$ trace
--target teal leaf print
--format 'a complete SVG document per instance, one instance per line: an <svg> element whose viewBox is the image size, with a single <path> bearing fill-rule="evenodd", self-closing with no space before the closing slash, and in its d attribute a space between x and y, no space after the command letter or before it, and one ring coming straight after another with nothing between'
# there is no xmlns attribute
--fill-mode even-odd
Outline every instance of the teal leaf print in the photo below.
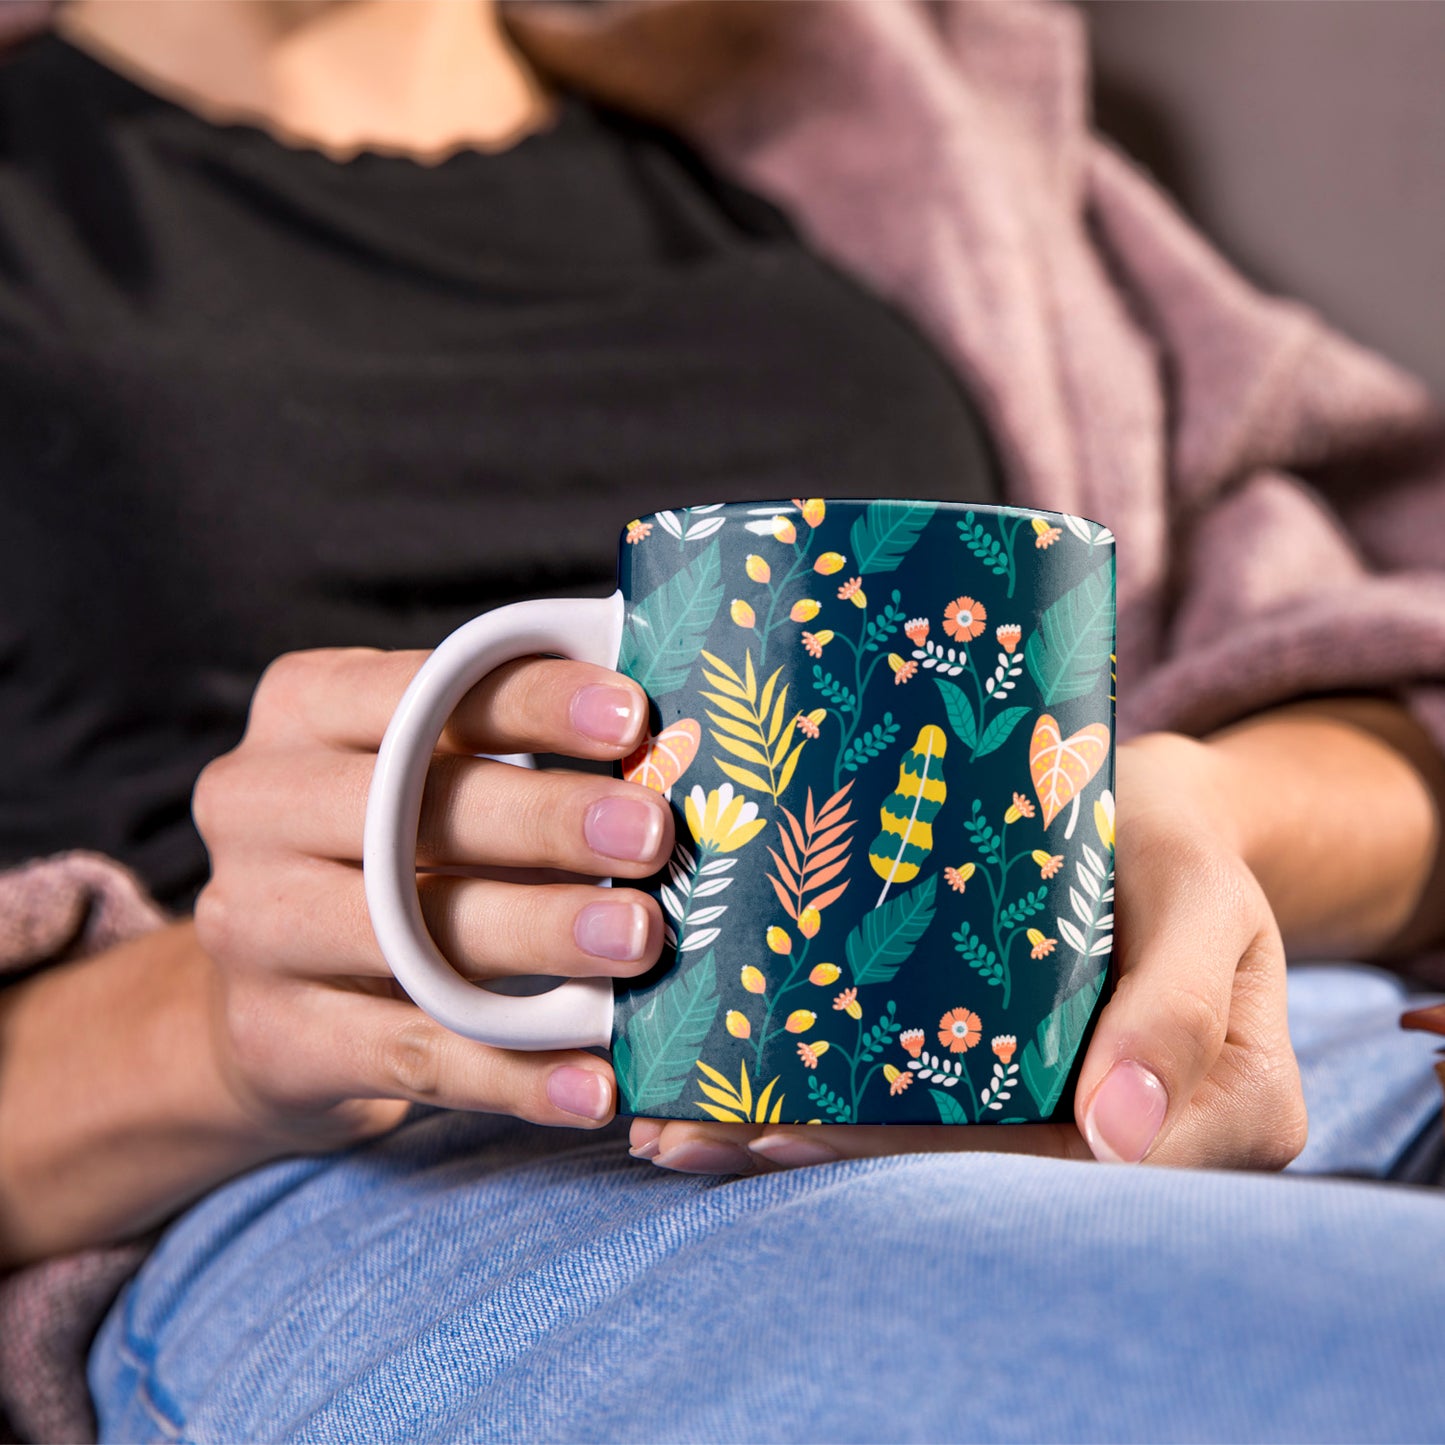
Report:
<svg viewBox="0 0 1445 1445"><path fill-rule="evenodd" d="M962 1104L953 1095L937 1089L930 1089L929 1093L936 1106L941 1122L948 1125L965 1125L972 1122Z"/></svg>
<svg viewBox="0 0 1445 1445"><path fill-rule="evenodd" d="M1035 1038L1026 1044L1021 1059L1023 1080L1038 1107L1040 1119L1048 1119L1056 1107L1103 986L1106 970L1100 969L1089 981L1059 1003L1039 1024Z"/></svg>
<svg viewBox="0 0 1445 1445"><path fill-rule="evenodd" d="M935 683L942 697L948 722L956 735L966 748L973 749L978 742L977 723L973 705L963 690L958 684L935 677Z"/></svg>
<svg viewBox="0 0 1445 1445"><path fill-rule="evenodd" d="M997 576L1007 576L1012 566L1010 551L979 522L972 511L967 511L957 524L961 539L977 559Z"/></svg>
<svg viewBox="0 0 1445 1445"><path fill-rule="evenodd" d="M851 932L846 943L846 955L854 982L860 985L891 982L928 927L934 917L937 875L932 876L893 897L884 906L871 910Z"/></svg>
<svg viewBox="0 0 1445 1445"><path fill-rule="evenodd" d="M849 772L855 772L862 766L880 756L896 741L900 729L891 712L884 712L882 721L858 734L847 746L842 756L842 768Z"/></svg>
<svg viewBox="0 0 1445 1445"><path fill-rule="evenodd" d="M632 1113L644 1114L674 1102L688 1085L702 1046L715 1022L721 1003L717 990L715 953L711 950L679 977L670 977L630 1019L614 1045L613 1059L620 1089Z"/></svg>
<svg viewBox="0 0 1445 1445"><path fill-rule="evenodd" d="M923 502L875 502L869 504L863 515L853 522L849 533L853 564L862 576L893 572L918 540L935 510L935 504Z"/></svg>
<svg viewBox="0 0 1445 1445"><path fill-rule="evenodd" d="M633 607L624 630L619 667L653 697L684 687L723 600L719 544L714 538L693 561Z"/></svg>
<svg viewBox="0 0 1445 1445"><path fill-rule="evenodd" d="M1025 706L1014 706L1005 709L992 719L983 732L972 754L973 759L981 758L994 751L1003 745L1019 722L1030 713L1031 709Z"/></svg>
<svg viewBox="0 0 1445 1445"><path fill-rule="evenodd" d="M810 1101L821 1111L831 1116L837 1123L853 1123L853 1111L845 1100L827 1085L811 1075L808 1079L808 1093Z"/></svg>
<svg viewBox="0 0 1445 1445"><path fill-rule="evenodd" d="M825 700L844 713L851 714L857 712L858 702L856 696L830 673L825 671L819 664L814 664L812 671L815 685Z"/></svg>
<svg viewBox="0 0 1445 1445"><path fill-rule="evenodd" d="M1045 706L1052 706L1090 693L1108 668L1114 641L1115 564L1113 558L1048 607L1041 616L1038 629L1026 643L1025 659Z"/></svg>
<svg viewBox="0 0 1445 1445"><path fill-rule="evenodd" d="M967 964L990 986L1002 987L1006 980L1003 965L995 952L982 939L975 935L969 922L965 921L952 936L958 952Z"/></svg>

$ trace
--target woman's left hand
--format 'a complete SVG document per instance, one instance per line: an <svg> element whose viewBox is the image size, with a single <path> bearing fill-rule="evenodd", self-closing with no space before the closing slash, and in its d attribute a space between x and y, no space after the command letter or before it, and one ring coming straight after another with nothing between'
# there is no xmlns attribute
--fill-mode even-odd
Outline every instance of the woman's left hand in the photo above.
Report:
<svg viewBox="0 0 1445 1445"><path fill-rule="evenodd" d="M1240 796L1220 771L1227 766L1208 746L1176 735L1154 734L1120 747L1117 758L1115 988L1099 1019L1079 1078L1073 1122L989 1127L921 1126L754 1126L636 1119L630 1131L634 1155L685 1172L732 1174L878 1154L922 1151L985 1150L1162 1164L1264 1169L1281 1169L1301 1151L1307 1134L1306 1112L1286 1018L1285 956L1280 930L1262 887L1247 864L1230 801Z"/></svg>

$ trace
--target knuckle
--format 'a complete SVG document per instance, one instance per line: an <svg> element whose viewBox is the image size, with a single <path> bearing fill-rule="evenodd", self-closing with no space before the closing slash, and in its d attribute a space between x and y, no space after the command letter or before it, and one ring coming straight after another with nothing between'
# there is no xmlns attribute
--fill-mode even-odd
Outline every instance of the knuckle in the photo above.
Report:
<svg viewBox="0 0 1445 1445"><path fill-rule="evenodd" d="M193 917L197 940L206 955L218 962L226 960L233 953L234 931L234 914L227 895L214 877L202 890L195 903Z"/></svg>
<svg viewBox="0 0 1445 1445"><path fill-rule="evenodd" d="M1176 982L1157 1000L1157 1017L1166 1021L1181 1056L1187 1059L1213 1060L1223 1047L1228 1027L1227 1005L1223 1006L1206 991L1183 982Z"/></svg>
<svg viewBox="0 0 1445 1445"><path fill-rule="evenodd" d="M381 1041L378 1064L381 1085L389 1095L426 1102L440 1097L442 1073L441 1051L435 1029L418 1016L388 1031Z"/></svg>
<svg viewBox="0 0 1445 1445"><path fill-rule="evenodd" d="M191 809L193 822L204 840L209 842L222 834L228 814L228 801L233 791L233 782L237 768L234 753L226 753L212 760L202 769L192 790Z"/></svg>

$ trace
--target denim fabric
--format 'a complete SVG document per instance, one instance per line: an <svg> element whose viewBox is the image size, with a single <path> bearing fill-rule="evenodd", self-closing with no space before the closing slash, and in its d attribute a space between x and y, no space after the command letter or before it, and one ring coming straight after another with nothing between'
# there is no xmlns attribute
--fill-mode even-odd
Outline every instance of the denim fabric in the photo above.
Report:
<svg viewBox="0 0 1445 1445"><path fill-rule="evenodd" d="M278 1440L1363 1440L1445 1438L1445 1196L1436 1190L1329 1179L1172 1172L973 1154L875 1159L725 1182L667 1175L624 1156L621 1129L598 1135L548 1133L506 1121L427 1111L387 1138L344 1156L268 1166L217 1192L178 1221L108 1318L92 1355L91 1379L106 1440ZM1315 1116L1306 1169L1383 1174L1439 1108L1427 1041L1398 1033L1399 986L1366 970L1305 970L1294 978L1294 1020Z"/></svg>

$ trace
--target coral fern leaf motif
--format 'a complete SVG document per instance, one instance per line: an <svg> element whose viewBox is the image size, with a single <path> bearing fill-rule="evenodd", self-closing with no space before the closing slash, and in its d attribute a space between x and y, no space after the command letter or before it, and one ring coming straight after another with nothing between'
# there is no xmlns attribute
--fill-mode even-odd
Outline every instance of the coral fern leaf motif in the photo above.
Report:
<svg viewBox="0 0 1445 1445"><path fill-rule="evenodd" d="M944 731L935 725L923 726L913 747L901 760L896 791L885 800L880 811L881 828L869 849L869 862L884 884L878 903L882 903L892 885L906 883L916 878L933 847L932 825L947 795L941 764L948 743Z"/></svg>
<svg viewBox="0 0 1445 1445"><path fill-rule="evenodd" d="M777 870L768 876L784 910L796 921L803 909L810 906L821 912L843 895L850 880L835 881L846 868L854 820L848 817L852 801L847 797L853 785L852 780L815 810L812 792L809 788L802 822L786 807L779 808L787 822L777 822L781 851L769 849Z"/></svg>

